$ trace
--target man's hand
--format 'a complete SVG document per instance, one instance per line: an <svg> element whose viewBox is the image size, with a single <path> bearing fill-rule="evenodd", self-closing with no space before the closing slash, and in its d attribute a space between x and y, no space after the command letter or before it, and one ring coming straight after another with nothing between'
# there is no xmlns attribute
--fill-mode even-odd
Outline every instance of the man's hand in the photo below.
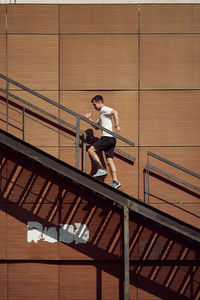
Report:
<svg viewBox="0 0 200 300"><path fill-rule="evenodd" d="M115 133L119 135L120 135L121 131L120 127L118 126L116 127L115 128Z"/></svg>
<svg viewBox="0 0 200 300"><path fill-rule="evenodd" d="M84 115L87 119L93 122L93 120L91 118L91 112L85 112ZM99 129L99 128L93 125L92 126L93 128L97 130Z"/></svg>
<svg viewBox="0 0 200 300"><path fill-rule="evenodd" d="M91 112L85 112L84 115L87 119L91 120Z"/></svg>

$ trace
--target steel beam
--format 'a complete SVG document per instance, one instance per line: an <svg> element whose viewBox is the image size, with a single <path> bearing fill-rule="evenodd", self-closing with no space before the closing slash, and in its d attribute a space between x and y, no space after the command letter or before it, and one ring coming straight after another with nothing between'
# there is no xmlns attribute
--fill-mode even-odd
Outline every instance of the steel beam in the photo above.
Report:
<svg viewBox="0 0 200 300"><path fill-rule="evenodd" d="M129 300L130 298L130 292L129 288L130 284L130 277L129 258L129 210L125 205L124 207L124 298L125 300Z"/></svg>

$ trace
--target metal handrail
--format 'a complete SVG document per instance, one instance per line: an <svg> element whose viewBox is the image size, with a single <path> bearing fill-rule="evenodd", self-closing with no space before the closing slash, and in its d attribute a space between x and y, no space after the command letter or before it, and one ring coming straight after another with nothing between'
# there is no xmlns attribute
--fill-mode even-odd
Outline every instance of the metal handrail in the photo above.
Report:
<svg viewBox="0 0 200 300"><path fill-rule="evenodd" d="M200 179L200 175L196 173L181 166L166 159L160 156L149 151L148 150L147 155L149 155L162 161L172 166L185 172L191 175Z"/></svg>
<svg viewBox="0 0 200 300"><path fill-rule="evenodd" d="M53 119L59 122L76 131L76 137L75 141L76 147L76 167L79 168L79 144L80 134L84 135L83 136L82 142L83 144L83 155L82 170L85 171L85 164L86 160L85 156L86 152L86 147L85 143L86 139L86 136L90 136L86 132L80 129L80 119L100 129L109 133L116 138L121 140L129 145L134 146L134 143L120 136L96 123L91 121L79 114L65 107L46 97L36 92L17 82L2 74L0 74L0 77L6 81L6 89L0 88L0 91L6 94L7 100L7 108L9 102L8 98L9 96L13 98L23 104L23 110L22 114L23 122L23 140L24 138L24 122L25 112L24 105L26 105ZM8 91L8 87L9 83L13 84L20 88L37 97L66 112L76 117L76 126L73 125L55 116L25 100L19 97ZM133 156L115 147L115 151L121 154L134 161L137 160ZM7 111L7 119L9 118L8 113L8 108ZM51 127L45 126L48 128L53 130ZM41 122L34 120L37 122L41 124Z"/></svg>
<svg viewBox="0 0 200 300"><path fill-rule="evenodd" d="M151 169L168 177L180 183L184 184L184 185L193 189L199 192L200 192L200 188L185 181L179 178L153 166L149 163L149 156L153 157L169 165L173 166L173 167L182 171L190 175L199 179L200 179L200 175L179 165L160 156L149 151L147 153L147 162L146 166L147 170L147 177L146 181L147 189L147 194L148 198L147 199L149 203L149 169Z"/></svg>
<svg viewBox="0 0 200 300"><path fill-rule="evenodd" d="M81 115L71 110L60 104L59 104L52 100L36 92L17 82L0 73L0 77L8 82L9 82L30 93L53 105L65 111L79 119L84 121L90 124L91 125L96 127L110 134L114 137L132 146L136 145L131 141L109 130L94 122L89 120Z"/></svg>
<svg viewBox="0 0 200 300"><path fill-rule="evenodd" d="M50 129L55 132L58 133L63 136L72 141L74 140L72 138L67 136L68 135L61 133L63 132L59 132L51 127L48 126L37 120L36 122L41 125L49 129ZM8 119L10 119L21 125L22 125L22 121L21 123L20 121L15 119L15 118L9 116L8 115ZM10 109L20 114L20 112L18 110L11 107ZM31 119L33 121L34 121L36 120L31 117L27 115L26 114L26 118ZM5 113L0 112L1 115L6 116L7 116ZM0 105L6 106L6 104L2 103L0 103ZM1 87L0 89L1 91Z"/></svg>
<svg viewBox="0 0 200 300"><path fill-rule="evenodd" d="M8 95L9 96L10 96L16 100L38 111L55 120L60 122L74 130L76 129L76 126L73 125L59 118L52 114L51 114L44 110L38 107L23 99L22 98L15 95L10 92L6 91L1 88L0 87L0 91ZM85 133L84 131L80 130L81 133Z"/></svg>
<svg viewBox="0 0 200 300"><path fill-rule="evenodd" d="M22 127L23 125L23 141L24 139L24 122L25 112L24 105L26 105L32 108L57 121L67 126L76 131L76 166L78 169L79 165L79 137L81 132L83 135L83 143L85 143L86 136L86 132L81 130L79 126L79 130L77 132L77 127L45 111L38 107L19 97L11 93L0 88L0 91L7 95L7 97L10 96L16 100L23 104L23 110L22 114L23 122ZM86 162L85 155L85 146L83 146L83 159L82 170L85 171L85 160ZM40 124L54 131L56 131L55 130L45 125L38 121L34 120L35 121ZM58 132L56 133L60 134L62 133ZM29 118L31 117L27 116L25 116ZM67 137L70 139L72 138ZM6 117L9 118L9 116Z"/></svg>
<svg viewBox="0 0 200 300"><path fill-rule="evenodd" d="M187 182L172 175L168 173L153 166L149 164L147 165L148 167L149 168L162 174L172 179L176 180L176 181L185 185L200 192L200 188L197 187Z"/></svg>

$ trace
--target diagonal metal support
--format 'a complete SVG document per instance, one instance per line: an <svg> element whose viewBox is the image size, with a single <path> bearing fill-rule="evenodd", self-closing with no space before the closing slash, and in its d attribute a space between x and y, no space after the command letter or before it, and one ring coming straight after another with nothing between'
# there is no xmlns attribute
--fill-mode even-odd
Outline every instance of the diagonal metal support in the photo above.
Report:
<svg viewBox="0 0 200 300"><path fill-rule="evenodd" d="M125 300L129 300L130 298L130 290L129 292L130 279L129 260L129 208L125 206L124 207L124 298Z"/></svg>

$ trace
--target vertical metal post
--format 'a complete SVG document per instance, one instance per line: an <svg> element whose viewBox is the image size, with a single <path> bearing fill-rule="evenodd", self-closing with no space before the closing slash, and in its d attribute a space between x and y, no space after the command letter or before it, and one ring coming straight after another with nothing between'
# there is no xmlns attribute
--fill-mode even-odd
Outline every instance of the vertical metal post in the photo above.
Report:
<svg viewBox="0 0 200 300"><path fill-rule="evenodd" d="M75 159L75 164L76 168L79 168L79 146L80 130L80 119L78 116L76 122L76 148L75 152L76 150Z"/></svg>
<svg viewBox="0 0 200 300"><path fill-rule="evenodd" d="M25 139L25 108L23 103L22 117L22 138L24 142Z"/></svg>
<svg viewBox="0 0 200 300"><path fill-rule="evenodd" d="M82 149L82 171L85 172L86 170L86 133L83 133Z"/></svg>
<svg viewBox="0 0 200 300"><path fill-rule="evenodd" d="M149 203L149 154L147 151L147 167L146 172L147 170L146 177L146 191L147 197L144 198L147 198L147 202Z"/></svg>
<svg viewBox="0 0 200 300"><path fill-rule="evenodd" d="M8 133L8 129L9 117L9 98L8 94L9 88L9 83L10 82L6 81L6 130Z"/></svg>
<svg viewBox="0 0 200 300"><path fill-rule="evenodd" d="M124 206L124 298L125 300L129 300L130 298L130 290L129 292L130 278L129 261L129 210L128 208Z"/></svg>

